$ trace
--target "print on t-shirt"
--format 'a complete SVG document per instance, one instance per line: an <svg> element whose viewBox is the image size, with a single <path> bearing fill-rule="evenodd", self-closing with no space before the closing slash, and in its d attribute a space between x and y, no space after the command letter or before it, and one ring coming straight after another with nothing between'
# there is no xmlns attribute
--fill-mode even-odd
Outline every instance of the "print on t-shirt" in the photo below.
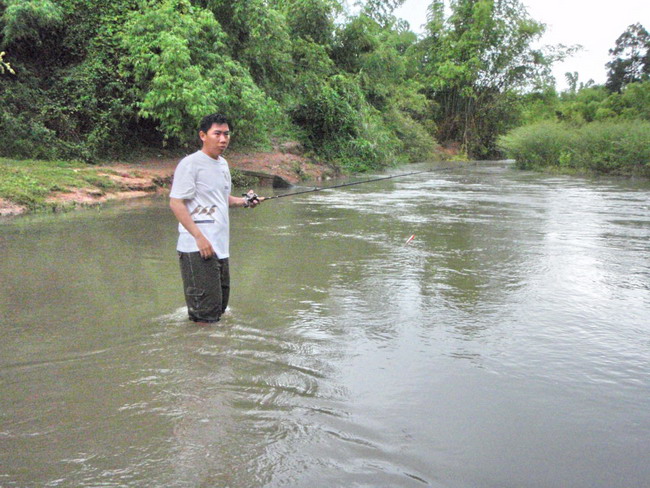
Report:
<svg viewBox="0 0 650 488"><path fill-rule="evenodd" d="M214 219L210 217L212 217L217 208L216 204L209 207L204 207L199 205L190 213L195 223L214 223Z"/></svg>

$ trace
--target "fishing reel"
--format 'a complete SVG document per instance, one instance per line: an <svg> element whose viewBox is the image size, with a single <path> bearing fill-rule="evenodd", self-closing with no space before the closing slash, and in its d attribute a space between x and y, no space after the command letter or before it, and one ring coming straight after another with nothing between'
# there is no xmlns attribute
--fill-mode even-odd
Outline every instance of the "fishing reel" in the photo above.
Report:
<svg viewBox="0 0 650 488"><path fill-rule="evenodd" d="M244 207L247 208L251 206L251 203L255 204L255 205L260 203L260 197L252 190L251 189L248 193L242 194L242 195L244 199Z"/></svg>

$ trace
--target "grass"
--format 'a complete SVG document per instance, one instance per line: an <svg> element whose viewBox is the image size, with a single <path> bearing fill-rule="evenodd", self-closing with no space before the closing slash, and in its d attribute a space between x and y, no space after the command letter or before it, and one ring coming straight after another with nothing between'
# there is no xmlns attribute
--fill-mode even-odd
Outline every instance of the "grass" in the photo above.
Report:
<svg viewBox="0 0 650 488"><path fill-rule="evenodd" d="M81 188L87 188L102 192L119 187L107 175L108 171L92 167L80 162L61 161L15 160L0 157L0 197L16 204L24 206L31 210L35 210L56 207L46 201L47 197L56 192L63 192Z"/></svg>
<svg viewBox="0 0 650 488"><path fill-rule="evenodd" d="M508 156L516 160L518 167L528 169L574 172L588 172L601 174L650 176L650 122L641 120L632 121L622 120L597 122L576 126L555 122L542 122L518 128L501 138L500 144Z"/></svg>

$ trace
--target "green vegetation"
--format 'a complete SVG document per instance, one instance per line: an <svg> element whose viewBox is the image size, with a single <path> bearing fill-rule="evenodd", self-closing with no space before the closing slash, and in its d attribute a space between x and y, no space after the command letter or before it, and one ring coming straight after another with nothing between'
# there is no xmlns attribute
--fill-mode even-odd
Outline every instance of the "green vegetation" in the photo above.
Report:
<svg viewBox="0 0 650 488"><path fill-rule="evenodd" d="M127 0L0 0L0 156L32 160L74 160L89 163L128 158L156 149L183 150L196 146L196 127L203 114L219 111L233 118L232 149L269 148L272 142L300 141L314 159L326 162L348 173L376 170L389 165L443 157L440 147L454 147L469 158L517 157L522 167L559 166L613 172L635 171L646 166L643 131L650 116L650 34L639 24L632 25L615 41L606 85L578 84L578 73L569 74L570 90L557 94L550 72L553 63L576 51L562 46L534 48L545 26L531 18L520 0L431 0L424 33L418 36L392 14L405 0L359 0L352 11L344 0ZM15 166L2 183L5 197L38 205L36 185ZM521 151L523 147L535 149L530 155Z"/></svg>
<svg viewBox="0 0 650 488"><path fill-rule="evenodd" d="M501 139L501 143L508 154L517 161L518 168L527 169L544 169L553 168L568 171L589 171L609 174L650 176L650 121L615 121L595 122L578 126L556 121L540 122L515 129Z"/></svg>
<svg viewBox="0 0 650 488"><path fill-rule="evenodd" d="M522 100L522 126L511 131L500 139L500 146L508 156L517 160L518 166L522 168L547 169L566 171L586 171L611 174L629 174L650 176L650 34L639 24L633 24L617 39L615 48L609 51L612 59L607 65L609 69L607 84L598 87L591 82L578 86L578 73L567 73L570 89L558 95L553 88L526 95Z"/></svg>
<svg viewBox="0 0 650 488"><path fill-rule="evenodd" d="M259 181L257 177L247 175L235 168L231 168L231 179L233 188L253 188L257 186Z"/></svg>
<svg viewBox="0 0 650 488"><path fill-rule="evenodd" d="M590 85L558 95L553 91L542 94L536 94L528 96L526 110L521 112L526 124L513 130L499 140L500 147L508 157L515 159L519 167L527 169L559 169L565 171L587 171L600 173L645 175L650 176L650 81L631 83L622 87L621 92L610 92L606 87Z"/></svg>
<svg viewBox="0 0 650 488"><path fill-rule="evenodd" d="M64 161L42 161L26 160L18 161L0 158L0 172L3 176L0 180L0 197L33 210L37 209L54 208L56 204L48 203L45 199L53 192L61 192L68 191L73 188L91 188L98 192L116 188L117 184L112 181L109 176L100 173L98 169L88 168L82 163L76 163Z"/></svg>
<svg viewBox="0 0 650 488"><path fill-rule="evenodd" d="M543 26L530 18L519 0L450 0L446 16L443 0L433 0L426 33L419 37L392 13L405 0L371 0L356 2L354 12L341 0L250 0L243 2L219 0L0 0L0 46L12 66L3 61L0 76L0 132L8 143L0 145L0 156L49 159L75 159L92 162L128 155L148 147L185 148L196 144L195 130L200 117L215 110L232 116L234 128L233 148L269 147L271 140L299 139L315 158L328 161L346 171L366 171L387 165L439 157L438 142L459 144L470 157L495 156L497 136L514 125L515 92L542 80L556 56L531 48L531 43L543 33Z"/></svg>

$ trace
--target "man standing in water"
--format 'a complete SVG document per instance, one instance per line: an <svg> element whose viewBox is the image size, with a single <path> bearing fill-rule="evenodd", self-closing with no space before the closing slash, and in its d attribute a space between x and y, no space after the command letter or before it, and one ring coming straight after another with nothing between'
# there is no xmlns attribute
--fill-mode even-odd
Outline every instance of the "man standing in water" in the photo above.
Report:
<svg viewBox="0 0 650 488"><path fill-rule="evenodd" d="M217 322L227 307L230 287L229 262L229 206L254 207L260 202L258 198L239 198L231 195L231 179L228 163L221 155L229 145L231 132L229 120L221 114L211 114L202 119L199 129L199 136L202 142L202 149L187 156L180 161L175 171L170 196L170 207L179 223L179 235L177 246L186 301L190 320L203 324Z"/></svg>

